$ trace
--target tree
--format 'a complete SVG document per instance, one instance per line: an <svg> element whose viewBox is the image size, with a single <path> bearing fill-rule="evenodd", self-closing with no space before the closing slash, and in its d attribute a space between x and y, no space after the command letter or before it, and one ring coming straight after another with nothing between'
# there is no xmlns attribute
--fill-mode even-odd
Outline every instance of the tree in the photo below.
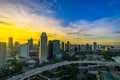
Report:
<svg viewBox="0 0 120 80"><path fill-rule="evenodd" d="M20 73L23 71L23 63L18 61L15 59L11 60L8 60L5 65L5 66L2 71L5 75L9 75L13 74Z"/></svg>

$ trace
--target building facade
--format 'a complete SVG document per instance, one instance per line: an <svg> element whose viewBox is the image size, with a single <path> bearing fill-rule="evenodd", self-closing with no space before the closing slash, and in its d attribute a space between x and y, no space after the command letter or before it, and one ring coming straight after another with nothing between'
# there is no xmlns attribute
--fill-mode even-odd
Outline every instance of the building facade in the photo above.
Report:
<svg viewBox="0 0 120 80"><path fill-rule="evenodd" d="M95 42L93 42L93 51L96 52L97 50L97 43Z"/></svg>
<svg viewBox="0 0 120 80"><path fill-rule="evenodd" d="M53 55L54 57L58 54L60 53L60 41L58 40L53 40Z"/></svg>
<svg viewBox="0 0 120 80"><path fill-rule="evenodd" d="M41 41L40 39L41 45L40 43L40 47L39 51L40 49L39 56L40 61L44 62L42 61L46 62L47 60L48 53L47 44L47 34L44 32L42 32L41 37Z"/></svg>
<svg viewBox="0 0 120 80"><path fill-rule="evenodd" d="M62 41L61 46L61 51L65 51L64 41L63 43Z"/></svg>
<svg viewBox="0 0 120 80"><path fill-rule="evenodd" d="M30 39L28 40L29 50L31 50L33 49L33 39Z"/></svg>
<svg viewBox="0 0 120 80"><path fill-rule="evenodd" d="M9 37L8 39L8 43L9 53L11 55L13 55L13 37Z"/></svg>
<svg viewBox="0 0 120 80"><path fill-rule="evenodd" d="M20 47L20 57L27 58L29 58L29 48L28 44L22 44Z"/></svg>
<svg viewBox="0 0 120 80"><path fill-rule="evenodd" d="M48 60L51 60L53 57L53 41L49 41L48 46Z"/></svg>
<svg viewBox="0 0 120 80"><path fill-rule="evenodd" d="M0 68L2 68L5 63L5 59L6 51L6 43L4 42L0 42Z"/></svg>

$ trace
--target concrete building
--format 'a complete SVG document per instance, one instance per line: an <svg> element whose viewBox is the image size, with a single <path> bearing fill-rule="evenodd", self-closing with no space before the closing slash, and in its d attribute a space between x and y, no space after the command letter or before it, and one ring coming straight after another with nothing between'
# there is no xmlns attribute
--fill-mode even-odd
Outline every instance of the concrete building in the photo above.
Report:
<svg viewBox="0 0 120 80"><path fill-rule="evenodd" d="M51 60L53 57L53 41L49 41L48 46L48 60Z"/></svg>
<svg viewBox="0 0 120 80"><path fill-rule="evenodd" d="M0 68L2 68L5 63L5 59L6 51L6 43L4 42L0 42Z"/></svg>
<svg viewBox="0 0 120 80"><path fill-rule="evenodd" d="M38 50L29 50L29 55L30 59L32 59L38 62L39 61L39 57Z"/></svg>
<svg viewBox="0 0 120 80"><path fill-rule="evenodd" d="M96 52L97 50L97 43L95 42L93 42L93 51Z"/></svg>
<svg viewBox="0 0 120 80"><path fill-rule="evenodd" d="M68 40L66 46L66 51L69 52L70 50L70 42Z"/></svg>
<svg viewBox="0 0 120 80"><path fill-rule="evenodd" d="M65 46L63 45L65 45L63 41L61 44L61 51L65 51Z"/></svg>
<svg viewBox="0 0 120 80"><path fill-rule="evenodd" d="M92 52L92 46L88 44L86 44L86 52Z"/></svg>
<svg viewBox="0 0 120 80"><path fill-rule="evenodd" d="M8 47L10 51L9 54L12 55L13 55L13 37L9 37L8 40Z"/></svg>
<svg viewBox="0 0 120 80"><path fill-rule="evenodd" d="M28 40L29 50L32 50L33 48L33 39L32 38Z"/></svg>
<svg viewBox="0 0 120 80"><path fill-rule="evenodd" d="M41 42L39 50L40 51L39 54L40 63L42 60L42 62L46 62L47 60L48 53L47 44L47 36L45 32L42 32L41 37Z"/></svg>
<svg viewBox="0 0 120 80"><path fill-rule="evenodd" d="M65 42L65 51L67 51L67 44Z"/></svg>
<svg viewBox="0 0 120 80"><path fill-rule="evenodd" d="M58 40L53 40L53 55L54 57L58 54L60 53L60 41Z"/></svg>
<svg viewBox="0 0 120 80"><path fill-rule="evenodd" d="M19 53L20 49L19 41L18 43L16 40L15 45L15 53Z"/></svg>
<svg viewBox="0 0 120 80"><path fill-rule="evenodd" d="M29 58L29 48L28 44L22 44L20 47L20 57L27 58Z"/></svg>
<svg viewBox="0 0 120 80"><path fill-rule="evenodd" d="M81 47L82 46L78 45L78 52L81 52Z"/></svg>

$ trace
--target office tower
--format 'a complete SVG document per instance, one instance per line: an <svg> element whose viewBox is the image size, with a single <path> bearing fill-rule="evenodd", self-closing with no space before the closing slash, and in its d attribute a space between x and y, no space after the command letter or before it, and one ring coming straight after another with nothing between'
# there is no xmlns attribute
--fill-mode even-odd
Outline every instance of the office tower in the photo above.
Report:
<svg viewBox="0 0 120 80"><path fill-rule="evenodd" d="M33 39L30 39L28 40L29 50L31 50L33 49Z"/></svg>
<svg viewBox="0 0 120 80"><path fill-rule="evenodd" d="M45 61L46 63L48 54L47 45L47 36L45 32L42 32L41 37L41 42L40 51L39 56L40 54L40 59L43 63Z"/></svg>
<svg viewBox="0 0 120 80"><path fill-rule="evenodd" d="M65 42L65 51L67 51L67 44Z"/></svg>
<svg viewBox="0 0 120 80"><path fill-rule="evenodd" d="M77 52L78 50L78 49L75 45L74 47L74 52Z"/></svg>
<svg viewBox="0 0 120 80"><path fill-rule="evenodd" d="M61 45L61 50L64 51L65 51L64 48L64 42L62 42Z"/></svg>
<svg viewBox="0 0 120 80"><path fill-rule="evenodd" d="M48 60L51 60L53 57L53 41L49 41L48 46Z"/></svg>
<svg viewBox="0 0 120 80"><path fill-rule="evenodd" d="M23 44L21 45L20 46L20 56L25 58L29 58L29 48L28 44Z"/></svg>
<svg viewBox="0 0 120 80"><path fill-rule="evenodd" d="M86 50L88 53L89 49L89 44L86 44Z"/></svg>
<svg viewBox="0 0 120 80"><path fill-rule="evenodd" d="M97 50L97 43L95 42L93 42L93 51L96 52Z"/></svg>
<svg viewBox="0 0 120 80"><path fill-rule="evenodd" d="M70 49L70 42L68 40L66 47L66 51L68 51L69 53Z"/></svg>
<svg viewBox="0 0 120 80"><path fill-rule="evenodd" d="M9 37L8 43L8 47L10 51L9 52L10 55L13 55L13 38L11 37Z"/></svg>
<svg viewBox="0 0 120 80"><path fill-rule="evenodd" d="M82 46L78 45L78 52L81 52L81 47Z"/></svg>
<svg viewBox="0 0 120 80"><path fill-rule="evenodd" d="M2 68L5 63L5 59L6 51L6 43L4 42L0 42L0 68Z"/></svg>
<svg viewBox="0 0 120 80"><path fill-rule="evenodd" d="M53 55L54 57L58 54L60 53L60 41L58 40L53 40Z"/></svg>
<svg viewBox="0 0 120 80"><path fill-rule="evenodd" d="M92 45L89 46L89 51L92 52Z"/></svg>
<svg viewBox="0 0 120 80"><path fill-rule="evenodd" d="M19 42L16 41L15 44L15 53L19 53Z"/></svg>

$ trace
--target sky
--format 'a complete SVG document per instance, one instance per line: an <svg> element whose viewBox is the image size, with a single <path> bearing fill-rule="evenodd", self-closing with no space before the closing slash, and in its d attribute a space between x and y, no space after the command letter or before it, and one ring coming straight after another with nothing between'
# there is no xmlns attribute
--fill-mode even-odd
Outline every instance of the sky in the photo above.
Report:
<svg viewBox="0 0 120 80"><path fill-rule="evenodd" d="M37 43L40 38L40 36L42 32L46 32L48 36L48 39L51 40L58 39L62 41L69 41L74 44L87 44L85 43L93 44L91 43L96 42L99 44L103 44L120 45L120 0L0 0L0 42L8 42L8 37L13 37L15 43L15 41L17 41L21 43L26 43L28 39L33 38L35 44L36 43Z"/></svg>

